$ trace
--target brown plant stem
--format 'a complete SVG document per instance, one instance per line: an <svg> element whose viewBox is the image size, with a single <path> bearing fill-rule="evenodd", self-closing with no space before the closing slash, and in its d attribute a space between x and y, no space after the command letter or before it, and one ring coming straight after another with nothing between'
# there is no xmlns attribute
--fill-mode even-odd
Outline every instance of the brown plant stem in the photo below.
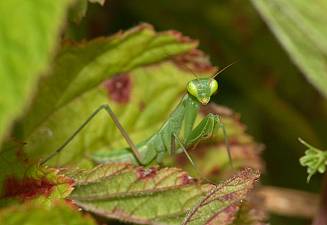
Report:
<svg viewBox="0 0 327 225"><path fill-rule="evenodd" d="M322 188L320 197L320 201L319 208L316 212L317 212L313 220L313 221L312 225L327 225L327 174L325 174Z"/></svg>
<svg viewBox="0 0 327 225"><path fill-rule="evenodd" d="M285 188L276 187L268 186L263 186L257 190L258 195L263 198L264 204L268 211L275 214L292 217L307 218L314 218L319 208L319 198L317 194L291 189ZM317 223L316 225L322 225L322 224L326 225L327 223ZM327 196L325 196L325 201L327 201Z"/></svg>

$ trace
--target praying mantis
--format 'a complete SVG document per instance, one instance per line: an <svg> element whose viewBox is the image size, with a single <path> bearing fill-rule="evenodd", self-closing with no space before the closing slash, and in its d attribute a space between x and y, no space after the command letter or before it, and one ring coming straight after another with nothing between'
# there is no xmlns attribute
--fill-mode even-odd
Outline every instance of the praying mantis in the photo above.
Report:
<svg viewBox="0 0 327 225"><path fill-rule="evenodd" d="M40 163L43 164L62 151L87 124L101 111L106 111L126 141L129 147L108 151L96 152L90 157L97 163L124 162L146 166L155 161L160 164L167 154L172 155L179 153L184 152L194 167L195 165L188 153L186 149L197 144L201 141L210 137L221 128L223 133L225 143L230 164L232 167L232 161L227 138L227 133L219 115L211 114L206 115L198 125L194 127L195 121L201 105L205 105L209 103L210 99L218 90L218 83L215 79L215 77L229 67L235 63L233 63L220 70L210 77L198 77L188 82L186 87L187 91L179 103L156 133L140 143L135 144L131 139L108 104L104 104L98 107L82 124L62 145Z"/></svg>

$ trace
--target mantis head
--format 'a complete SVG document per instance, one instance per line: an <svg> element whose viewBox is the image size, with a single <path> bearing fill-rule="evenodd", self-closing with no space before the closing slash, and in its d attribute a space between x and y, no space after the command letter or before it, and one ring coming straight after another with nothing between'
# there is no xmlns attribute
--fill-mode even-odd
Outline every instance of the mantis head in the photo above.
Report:
<svg viewBox="0 0 327 225"><path fill-rule="evenodd" d="M192 80L188 82L187 87L188 93L195 97L201 104L205 105L210 101L210 97L218 90L218 82L214 79L210 77L208 78L199 78Z"/></svg>

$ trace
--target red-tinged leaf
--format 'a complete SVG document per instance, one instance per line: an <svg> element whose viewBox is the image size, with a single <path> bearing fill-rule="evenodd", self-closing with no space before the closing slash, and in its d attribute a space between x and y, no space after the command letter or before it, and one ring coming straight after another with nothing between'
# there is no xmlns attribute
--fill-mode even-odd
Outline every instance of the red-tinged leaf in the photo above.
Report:
<svg viewBox="0 0 327 225"><path fill-rule="evenodd" d="M15 202L24 202L28 200L40 200L40 202L47 204L52 199L64 198L72 191L73 181L72 179L61 174L59 170L42 166L37 163L29 161L23 153L22 146L18 144L10 145L6 150L4 150L0 153L0 157L2 161L0 165L0 205L4 205Z"/></svg>
<svg viewBox="0 0 327 225"><path fill-rule="evenodd" d="M218 186L207 184L201 184L197 182L180 169L174 168L168 168L158 169L157 167L147 168L121 163L115 163L113 164L101 165L89 171L78 171L67 175L72 177L76 183L76 187L69 197L80 207L97 215L112 219L141 224L160 224L177 225L181 224L186 214L191 211L195 204L205 198L219 197L222 212L216 215L212 221L233 221L238 211L239 207L240 201L246 198L246 195L253 186L256 179L258 179L258 172L252 169L245 169L234 177ZM218 205L215 203L209 203L211 204ZM207 193L211 193L209 197Z"/></svg>
<svg viewBox="0 0 327 225"><path fill-rule="evenodd" d="M211 225L215 224L226 225L231 224L235 219L239 210L239 206L242 201L246 198L248 193L253 189L255 183L259 177L259 171L252 169L248 168L241 171L237 174L231 178L209 191L209 193L196 204L193 209L189 211L182 224L185 225Z"/></svg>
<svg viewBox="0 0 327 225"><path fill-rule="evenodd" d="M46 179L42 178L41 179L29 178L18 179L14 177L7 177L4 183L4 192L2 197L5 198L10 198L17 197L23 199L23 200L36 197L36 196L44 194L47 198L48 197L52 191L52 190L55 185L55 184Z"/></svg>
<svg viewBox="0 0 327 225"><path fill-rule="evenodd" d="M89 171L79 172L71 176L75 179L76 187L69 197L79 206L86 210L107 218L121 220L133 223L144 224L180 224L187 211L208 191L214 187L214 185L200 184L187 175L183 170L175 168L167 168L159 169L155 167L149 168L139 167L121 163L114 163L116 164L101 165Z"/></svg>

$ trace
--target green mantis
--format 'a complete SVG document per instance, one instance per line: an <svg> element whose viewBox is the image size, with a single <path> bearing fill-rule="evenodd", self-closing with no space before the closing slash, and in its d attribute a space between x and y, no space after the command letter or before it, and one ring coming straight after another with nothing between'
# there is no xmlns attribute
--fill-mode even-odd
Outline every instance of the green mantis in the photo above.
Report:
<svg viewBox="0 0 327 225"><path fill-rule="evenodd" d="M146 166L155 161L160 164L166 154L172 155L176 153L184 152L190 160L192 164L194 164L187 152L186 149L197 144L202 140L206 139L212 136L218 129L222 129L229 159L231 163L231 157L227 139L226 129L219 116L213 114L209 114L194 128L195 119L198 114L200 106L208 104L212 95L218 91L218 82L213 78L233 64L230 64L215 74L211 77L201 78L198 77L188 82L187 87L187 92L183 97L180 102L161 127L157 132L147 139L140 143L136 144L132 141L127 133L120 123L108 104L102 105L92 113L80 127L54 152L41 162L42 165L65 148L76 135L101 111L105 110L109 115L130 147L119 149L115 149L111 151L96 152L91 156L94 161L98 163L121 162L127 162Z"/></svg>

